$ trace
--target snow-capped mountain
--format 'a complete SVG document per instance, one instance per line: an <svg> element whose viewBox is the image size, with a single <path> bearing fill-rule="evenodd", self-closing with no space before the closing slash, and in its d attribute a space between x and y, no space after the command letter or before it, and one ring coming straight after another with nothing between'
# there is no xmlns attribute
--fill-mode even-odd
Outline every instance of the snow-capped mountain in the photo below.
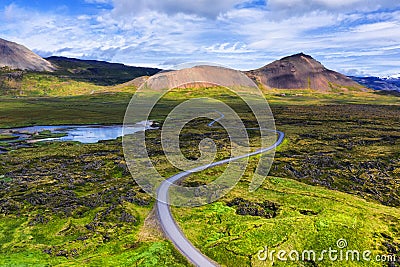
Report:
<svg viewBox="0 0 400 267"><path fill-rule="evenodd" d="M400 73L393 75L387 77L386 79L391 80L396 79L400 79Z"/></svg>
<svg viewBox="0 0 400 267"><path fill-rule="evenodd" d="M369 88L376 90L396 91L400 92L400 74L399 74L384 78L376 77L358 77L350 76L350 78L359 83Z"/></svg>

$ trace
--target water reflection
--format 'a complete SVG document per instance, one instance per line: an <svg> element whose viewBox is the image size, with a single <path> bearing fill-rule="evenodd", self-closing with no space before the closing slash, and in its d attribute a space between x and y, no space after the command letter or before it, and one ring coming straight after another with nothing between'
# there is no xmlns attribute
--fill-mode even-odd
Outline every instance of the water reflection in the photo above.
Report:
<svg viewBox="0 0 400 267"><path fill-rule="evenodd" d="M131 126L123 127L123 125L71 125L49 126L34 126L2 130L0 128L0 133L11 133L16 136L21 140L27 139L33 135L45 131L49 131L55 134L66 134L62 137L41 139L36 141L75 141L87 144L105 140L113 140L124 135L131 134L149 129L154 129L151 122L145 121Z"/></svg>

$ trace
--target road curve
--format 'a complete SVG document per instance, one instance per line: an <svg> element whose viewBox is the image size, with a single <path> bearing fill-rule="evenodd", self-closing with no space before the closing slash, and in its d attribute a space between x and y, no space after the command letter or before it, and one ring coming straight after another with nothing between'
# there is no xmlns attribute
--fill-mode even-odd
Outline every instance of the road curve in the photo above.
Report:
<svg viewBox="0 0 400 267"><path fill-rule="evenodd" d="M163 181L157 191L157 199L156 208L159 221L164 233L173 243L178 250L194 265L203 267L218 266L218 265L195 248L185 236L173 218L168 200L169 189L172 184L188 176L194 172L196 172L234 161L244 158L264 153L273 149L274 149L283 142L285 134L280 131L273 131L278 134L278 138L275 144L269 147L260 149L254 152L220 161L207 165L202 166L186 171L177 174ZM221 117L207 125L211 127L216 122L224 118L224 114L220 113Z"/></svg>

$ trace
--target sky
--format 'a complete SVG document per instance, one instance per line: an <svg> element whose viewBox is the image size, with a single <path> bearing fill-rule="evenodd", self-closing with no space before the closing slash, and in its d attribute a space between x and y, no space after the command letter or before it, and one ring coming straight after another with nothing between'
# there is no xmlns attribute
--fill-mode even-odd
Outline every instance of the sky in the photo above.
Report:
<svg viewBox="0 0 400 267"><path fill-rule="evenodd" d="M211 62L242 70L246 70L258 68L282 57L301 52L309 54L329 68L348 75L369 76L387 76L400 73L400 1L396 0L195 0L28 0L0 0L0 38L23 44L45 58L53 55L122 63L129 65L167 68L177 64L192 62Z"/></svg>

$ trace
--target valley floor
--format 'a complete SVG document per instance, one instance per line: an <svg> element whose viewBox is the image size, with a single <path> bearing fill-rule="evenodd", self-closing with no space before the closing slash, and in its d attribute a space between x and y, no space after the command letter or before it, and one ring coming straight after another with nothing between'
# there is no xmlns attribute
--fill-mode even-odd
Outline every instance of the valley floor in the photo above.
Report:
<svg viewBox="0 0 400 267"><path fill-rule="evenodd" d="M225 266L271 266L272 262L259 260L256 254L266 246L272 250L322 250L337 247L337 240L346 240L348 249L362 251L371 250L374 260L349 261L309 260L297 262L274 262L276 266L349 266L400 266L400 260L392 265L376 261L376 255L395 255L400 259L400 107L398 98L373 94L317 94L305 90L272 92L266 95L275 116L277 129L286 133L286 141L278 149L269 175L260 189L253 193L248 192L250 177L259 158L252 158L243 178L234 190L217 202L198 208L173 208L174 215L186 235L203 253ZM36 143L0 155L0 266L46 266L50 265L73 266L189 266L188 262L158 230L152 210L155 201L140 189L127 170L120 139L95 144L63 143ZM115 92L71 97L0 97L0 128L30 125L121 123L131 93ZM182 153L188 157L198 157L198 151L192 150L210 131L202 118L183 129ZM161 150L159 130L147 131L147 144L158 170L166 177L176 173L177 169L169 164ZM204 96L204 92L179 91L168 94L152 115L152 119L161 123L169 110L185 97ZM207 93L230 103L248 125L253 122L246 107L227 93L210 88ZM197 186L213 180L225 167L217 167L191 176L182 183L188 186ZM228 137L224 131L216 129L214 133L220 159L229 157ZM257 135L251 135L252 144L257 148ZM6 140L8 136L0 136L0 144Z"/></svg>

